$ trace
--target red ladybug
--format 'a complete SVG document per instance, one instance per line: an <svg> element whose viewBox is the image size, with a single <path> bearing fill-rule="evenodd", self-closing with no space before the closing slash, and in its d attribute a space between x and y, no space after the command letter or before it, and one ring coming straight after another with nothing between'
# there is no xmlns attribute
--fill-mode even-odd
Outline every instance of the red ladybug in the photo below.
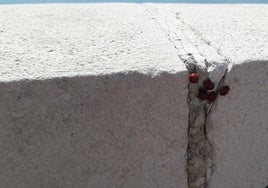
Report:
<svg viewBox="0 0 268 188"><path fill-rule="evenodd" d="M200 100L204 100L207 99L207 90L206 90L202 88L199 89L198 97Z"/></svg>
<svg viewBox="0 0 268 188"><path fill-rule="evenodd" d="M225 95L229 93L230 89L231 88L227 85L223 86L222 86L219 91L220 95L224 96Z"/></svg>
<svg viewBox="0 0 268 188"><path fill-rule="evenodd" d="M214 102L216 100L217 94L215 91L210 92L207 96L207 100L210 102Z"/></svg>
<svg viewBox="0 0 268 188"><path fill-rule="evenodd" d="M209 89L207 90L212 90L214 88L214 84L210 79L206 79L203 83L204 88Z"/></svg>
<svg viewBox="0 0 268 188"><path fill-rule="evenodd" d="M193 73L189 74L189 81L192 83L197 83L199 78L199 77L197 73Z"/></svg>

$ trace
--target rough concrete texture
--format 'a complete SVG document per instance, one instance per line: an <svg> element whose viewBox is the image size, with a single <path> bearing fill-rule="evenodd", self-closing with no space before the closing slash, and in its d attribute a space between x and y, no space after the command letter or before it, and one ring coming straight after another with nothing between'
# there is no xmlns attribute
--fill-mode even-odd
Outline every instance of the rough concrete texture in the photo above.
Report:
<svg viewBox="0 0 268 188"><path fill-rule="evenodd" d="M198 84L194 83L190 83L188 88L189 88L188 102L189 110L189 122L188 135L187 158L187 164L188 188L201 188L206 187L208 181L210 177L209 171L212 167L212 148L210 143L207 138L206 129L206 120L207 116L206 109L208 105L208 100L202 101L197 97L199 90Z"/></svg>
<svg viewBox="0 0 268 188"><path fill-rule="evenodd" d="M187 188L187 158L186 153L188 141L189 108L187 107L188 81L188 72L196 65L209 77L218 84L227 69L230 69L224 82L231 87L230 95L219 97L213 106L206 122L207 136L213 147L213 173L205 186L211 188L260 188L268 186L268 131L267 127L268 81L268 5L226 5L106 4L56 5L0 5L0 12L0 104L0 180L2 188L61 187L118 187Z"/></svg>
<svg viewBox="0 0 268 188"><path fill-rule="evenodd" d="M71 187L177 187L179 184L186 188L187 178L185 172L185 154L187 143L187 106L184 100L187 94L187 85L177 83L182 80L187 83L186 74L174 75L165 74L152 78L150 76L137 73L130 73L125 75L95 76L77 77L35 81L24 81L5 83L1 84L1 103L1 130L0 134L1 164L0 181L2 187Z"/></svg>
<svg viewBox="0 0 268 188"><path fill-rule="evenodd" d="M227 187L254 187L252 188L264 187L268 185L268 114L267 116L268 108L268 61L254 61L233 66L232 70L226 75L225 83L228 83L232 89L229 95L220 98L216 103L208 119L209 139L214 144L215 156L215 170L211 179L210 187L224 188Z"/></svg>

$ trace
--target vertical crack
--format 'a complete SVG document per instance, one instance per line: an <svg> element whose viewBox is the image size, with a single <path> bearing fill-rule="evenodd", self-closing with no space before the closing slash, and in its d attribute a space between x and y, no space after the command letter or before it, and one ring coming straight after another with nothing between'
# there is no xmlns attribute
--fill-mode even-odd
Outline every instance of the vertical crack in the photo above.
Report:
<svg viewBox="0 0 268 188"><path fill-rule="evenodd" d="M169 42L173 45L177 52L179 59L183 62L190 73L196 72L199 76L199 80L210 79L212 76L215 83L216 89L210 90L210 94L214 92L216 98L220 89L223 84L225 76L228 71L228 65L232 64L223 54L221 50L212 45L210 41L206 40L200 33L190 26L176 13L176 17L169 16L162 16L166 14L160 13L155 8L147 6L144 10L151 15L166 35ZM189 108L188 127L187 163L187 174L188 188L207 188L215 166L213 159L214 152L213 147L208 138L207 131L207 118L211 111L215 100L207 100L208 94L206 94L206 99L202 100L198 97L201 87L197 82L193 83L189 82L188 87L188 94L187 103Z"/></svg>
<svg viewBox="0 0 268 188"><path fill-rule="evenodd" d="M197 96L199 91L198 84L189 83L188 87L189 91L188 97L189 115L188 135L187 158L188 188L205 188L208 179L207 174L208 165L212 159L212 147L208 140L206 130L207 106L210 104L206 101L199 100Z"/></svg>
<svg viewBox="0 0 268 188"><path fill-rule="evenodd" d="M214 164L213 157L214 153L213 146L210 142L207 135L207 118L210 113L212 108L214 104L214 101L202 100L198 97L200 90L201 86L197 83L193 83L189 82L188 87L188 96L187 103L189 108L188 133L187 159L187 161L188 188L207 188L210 179L214 170L215 165ZM228 70L226 70L223 77L221 78L215 91L218 94L220 89L224 82L225 76ZM205 71L195 68L195 72L199 75L207 78L207 71Z"/></svg>

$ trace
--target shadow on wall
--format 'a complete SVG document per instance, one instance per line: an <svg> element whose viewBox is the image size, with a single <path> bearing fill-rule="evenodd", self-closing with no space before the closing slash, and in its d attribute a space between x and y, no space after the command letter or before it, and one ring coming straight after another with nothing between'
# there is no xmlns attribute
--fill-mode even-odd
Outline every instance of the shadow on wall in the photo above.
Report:
<svg viewBox="0 0 268 188"><path fill-rule="evenodd" d="M97 76L89 76L65 78L58 78L47 80L20 81L0 84L0 94L1 98L0 105L0 151L1 155L0 162L1 169L0 178L1 186L26 188L37 187L116 187L175 187L179 184L186 185L185 166L185 154L187 142L187 121L188 110L186 102L187 94L187 73L173 74L164 73L158 76L154 77L134 72L134 73Z"/></svg>
<svg viewBox="0 0 268 188"><path fill-rule="evenodd" d="M268 61L249 61L241 64L235 64L226 77L225 83L230 85L231 90L229 94L223 97L218 98L213 108L208 120L208 132L209 140L213 143L215 151L215 170L210 182L211 188L242 187L266 187L268 178L268 161L267 159L268 149L267 145L268 141L267 126L268 118L267 114L268 108Z"/></svg>
<svg viewBox="0 0 268 188"><path fill-rule="evenodd" d="M164 73L155 77L133 72L134 73L108 75L58 78L47 80L20 81L7 83L0 83L0 164L1 168L0 177L1 186L26 188L37 187L107 187L116 188L120 187L133 188L139 187L156 188L170 187L168 188L187 187L186 164L186 156L188 121L187 93L188 73L184 72L173 74ZM232 173L239 174L241 170L246 171L252 175L253 171L247 168L247 159L251 164L251 155L241 157L241 153L232 141L222 137L223 134L232 135L224 131L240 132L240 128L227 127L225 118L234 120L234 124L240 124L234 117L242 112L238 110L249 110L253 118L259 118L252 107L258 105L267 109L267 97L267 86L268 66L267 61L255 61L233 66L226 81L231 83L231 93L218 101L210 116L214 127L212 138L222 138L228 147L216 146L223 152L229 155L233 159L224 158L229 165L232 161L236 161L235 165L242 166ZM213 175L211 181L218 185L220 181L230 182L235 178L226 179ZM246 97L257 98L265 94L266 98L258 100L259 104L251 104ZM236 111L227 110L219 107L228 103L237 107ZM244 126L242 130L252 132L252 125ZM248 92L243 85L248 85L252 87ZM248 176L244 176L236 181L244 180ZM219 140L213 141L218 144L222 144ZM217 159L216 166L221 167ZM247 143L251 138L245 137ZM242 99L245 103L238 103ZM224 163L223 168L220 172L224 172ZM256 67L264 67L257 70Z"/></svg>

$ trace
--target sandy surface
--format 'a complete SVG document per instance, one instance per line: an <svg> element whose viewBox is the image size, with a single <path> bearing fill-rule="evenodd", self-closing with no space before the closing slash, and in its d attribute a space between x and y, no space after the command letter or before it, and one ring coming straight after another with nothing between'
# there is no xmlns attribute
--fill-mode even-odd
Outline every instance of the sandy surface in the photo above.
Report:
<svg viewBox="0 0 268 188"><path fill-rule="evenodd" d="M164 71L174 73L186 70L182 62L178 57L178 54L193 53L202 65L204 59L208 59L213 71L217 66L215 62L222 65L221 69L216 71L211 77L221 75L226 66L222 59L230 59L232 63L239 63L249 60L268 60L268 25L268 5L211 5L159 4L57 4L49 5L0 5L0 80L7 81L25 79L38 79L65 76L109 74L119 72L137 71L147 74L156 75Z"/></svg>
<svg viewBox="0 0 268 188"><path fill-rule="evenodd" d="M68 5L40 5L10 6L1 6L0 11L1 16L0 21L1 28L0 39L0 58L1 80L6 81L26 78L30 79L80 75L101 75L121 72L136 71L151 74L157 74L157 72L167 71L175 73L179 70L185 70L183 64L179 63L175 50L164 34L156 23L140 5L131 4L129 5L120 4L116 5L87 5L72 4Z"/></svg>

